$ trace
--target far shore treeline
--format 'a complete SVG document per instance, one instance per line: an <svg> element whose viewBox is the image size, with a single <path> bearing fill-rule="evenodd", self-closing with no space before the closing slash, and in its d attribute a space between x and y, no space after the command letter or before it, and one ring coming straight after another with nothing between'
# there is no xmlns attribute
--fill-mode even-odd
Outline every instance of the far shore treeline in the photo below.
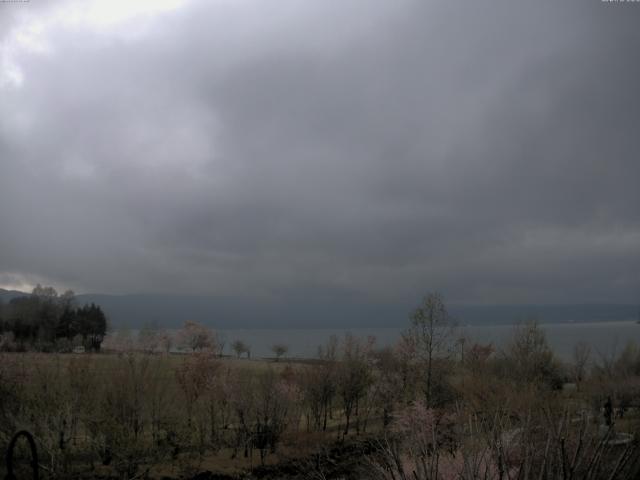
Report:
<svg viewBox="0 0 640 480"><path fill-rule="evenodd" d="M7 304L0 303L0 348L4 351L23 351L32 350L44 352L65 352L80 347L90 351L99 351L107 329L107 318L100 306L93 304L78 305L73 291L69 290L60 295L53 287L43 287L38 284L29 295L12 298Z"/></svg>

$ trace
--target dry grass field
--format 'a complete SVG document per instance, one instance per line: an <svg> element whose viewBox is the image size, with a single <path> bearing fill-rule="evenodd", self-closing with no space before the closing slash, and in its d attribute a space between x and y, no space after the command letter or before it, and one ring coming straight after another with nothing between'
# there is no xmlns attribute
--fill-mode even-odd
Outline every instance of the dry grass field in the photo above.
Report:
<svg viewBox="0 0 640 480"><path fill-rule="evenodd" d="M317 360L221 358L210 352L167 354L135 352L71 353L0 353L0 446L4 450L14 432L27 429L36 439L42 478L176 479L205 478L374 479L477 480L479 468L487 480L511 478L604 478L631 480L640 472L639 412L640 350L632 344L609 361L561 363L554 356L537 324L516 329L512 346L499 354L489 345L468 345L462 358L428 350L419 343L429 337L409 337L391 349L375 349L373 340L348 337L327 345ZM30 459L22 444L16 457L23 470Z"/></svg>

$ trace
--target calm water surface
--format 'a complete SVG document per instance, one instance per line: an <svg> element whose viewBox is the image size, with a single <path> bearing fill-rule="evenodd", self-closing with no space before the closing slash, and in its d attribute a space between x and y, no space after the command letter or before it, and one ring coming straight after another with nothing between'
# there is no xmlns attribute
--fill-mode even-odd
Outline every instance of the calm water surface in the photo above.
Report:
<svg viewBox="0 0 640 480"><path fill-rule="evenodd" d="M334 335L340 338L349 333L361 338L372 336L376 337L376 346L381 347L388 346L397 342L406 327L398 328L311 329L225 329L216 331L225 341L224 354L233 354L231 343L235 340L241 340L250 346L253 358L272 357L271 346L281 342L289 347L288 357L308 358L317 357L318 346L326 344L330 337ZM560 358L570 360L575 345L581 341L590 345L592 349L592 358L596 359L602 356L610 356L620 352L628 342L634 342L640 345L640 324L633 321L621 321L617 322L601 322L554 324L540 324L546 333L549 344ZM491 343L499 350L505 347L513 336L517 325L495 325L493 326L459 326L455 334L458 337L465 335L469 342ZM130 331L135 337L136 331ZM174 335L178 332L173 330Z"/></svg>
<svg viewBox="0 0 640 480"><path fill-rule="evenodd" d="M239 339L250 345L254 357L273 356L269 348L276 343L283 343L289 346L289 357L316 357L318 346L325 343L333 334L342 337L347 331L358 337L376 336L378 346L387 346L397 341L404 329L396 328L356 328L347 330L343 329L266 329L222 330L218 331L226 340L225 353L232 353L230 343L234 340ZM640 324L633 322L603 322L601 323L573 323L540 325L546 332L548 341L558 356L565 359L570 359L575 343L585 342L591 345L594 355L610 355L616 352L620 352L630 340L640 344ZM499 349L505 345L514 334L515 325L501 325L499 326L471 326L459 327L460 333L464 333L472 342L492 343Z"/></svg>

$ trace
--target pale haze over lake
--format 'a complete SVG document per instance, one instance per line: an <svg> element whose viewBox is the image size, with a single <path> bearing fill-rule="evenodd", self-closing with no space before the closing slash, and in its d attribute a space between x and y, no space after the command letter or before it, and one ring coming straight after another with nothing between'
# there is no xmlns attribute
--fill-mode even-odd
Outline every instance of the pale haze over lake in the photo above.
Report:
<svg viewBox="0 0 640 480"><path fill-rule="evenodd" d="M356 328L354 329L259 329L235 330L219 330L226 340L225 353L232 353L229 344L236 339L240 339L251 345L253 357L273 356L270 347L277 342L289 345L289 357L313 357L317 355L318 345L326 343L331 335L344 336L347 331L358 337L366 337L372 335L376 337L378 346L387 346L398 340L404 328ZM609 356L614 351L620 352L630 340L640 344L640 324L630 321L623 322L572 323L562 324L542 324L541 327L545 330L549 343L559 357L566 360L570 359L575 344L579 342L587 342L591 347L595 359L601 354ZM469 326L459 327L458 333L463 333L473 342L492 343L499 349L509 341L516 327L515 325Z"/></svg>
<svg viewBox="0 0 640 480"><path fill-rule="evenodd" d="M389 346L398 340L406 327L401 328L301 329L221 329L216 331L225 341L224 354L233 354L230 344L235 340L242 340L251 347L252 358L272 357L271 346L275 344L285 344L290 348L287 357L312 358L317 356L318 346L325 344L333 334L342 339L348 332L359 338L375 336L377 347ZM634 321L611 322L565 323L540 324L546 333L548 342L558 356L564 360L570 360L574 346L581 341L590 345L592 349L592 359L596 360L603 356L609 357L615 353L619 354L628 342L640 343L640 325ZM470 343L492 343L498 351L506 345L512 337L517 325L504 325L460 326L455 333L456 337L465 336Z"/></svg>

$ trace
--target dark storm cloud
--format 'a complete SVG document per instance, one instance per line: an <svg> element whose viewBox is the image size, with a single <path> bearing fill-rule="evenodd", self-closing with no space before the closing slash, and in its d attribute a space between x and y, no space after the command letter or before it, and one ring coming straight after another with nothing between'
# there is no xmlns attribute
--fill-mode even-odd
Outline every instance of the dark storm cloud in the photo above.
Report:
<svg viewBox="0 0 640 480"><path fill-rule="evenodd" d="M640 279L640 164L637 160L640 106L638 61L640 6L579 1L477 2L196 2L146 19L141 34L120 26L102 27L52 22L41 36L49 51L15 47L12 58L22 73L23 83L0 88L0 224L0 283L43 280L85 291L167 291L279 297L302 291L322 295L357 294L393 302L414 299L425 290L440 289L454 302L522 302L637 301Z"/></svg>

